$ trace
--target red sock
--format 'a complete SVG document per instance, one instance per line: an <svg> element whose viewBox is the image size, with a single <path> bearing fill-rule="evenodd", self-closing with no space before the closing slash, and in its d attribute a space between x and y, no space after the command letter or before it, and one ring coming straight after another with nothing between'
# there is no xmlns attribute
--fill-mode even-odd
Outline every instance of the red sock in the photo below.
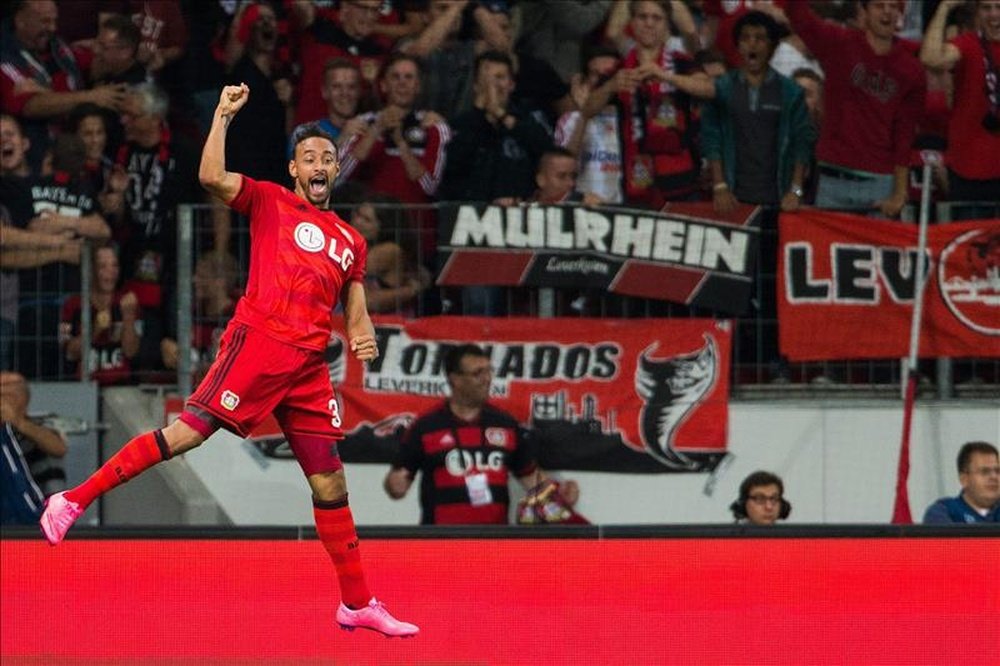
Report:
<svg viewBox="0 0 1000 666"><path fill-rule="evenodd" d="M330 502L322 502L314 499L314 515L318 534L335 567L343 603L354 610L366 606L372 597L366 584L360 556L360 548L352 515L346 497L341 500Z"/></svg>
<svg viewBox="0 0 1000 666"><path fill-rule="evenodd" d="M85 508L98 497L133 478L150 467L170 457L169 450L161 431L157 430L139 435L128 442L102 466L80 485L66 492L65 497Z"/></svg>

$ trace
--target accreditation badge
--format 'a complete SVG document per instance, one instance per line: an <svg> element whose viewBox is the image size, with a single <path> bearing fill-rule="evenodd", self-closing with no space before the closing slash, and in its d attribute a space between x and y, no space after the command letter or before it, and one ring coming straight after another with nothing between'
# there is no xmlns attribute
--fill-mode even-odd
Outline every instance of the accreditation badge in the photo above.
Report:
<svg viewBox="0 0 1000 666"><path fill-rule="evenodd" d="M485 473L469 473L464 477L468 492L470 503L473 507L485 506L493 503L493 497Z"/></svg>

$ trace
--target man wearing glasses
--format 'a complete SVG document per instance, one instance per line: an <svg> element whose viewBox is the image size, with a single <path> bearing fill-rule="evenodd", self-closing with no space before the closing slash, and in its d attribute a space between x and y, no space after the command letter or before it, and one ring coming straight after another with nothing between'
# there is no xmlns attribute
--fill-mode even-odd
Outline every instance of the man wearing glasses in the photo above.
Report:
<svg viewBox="0 0 1000 666"><path fill-rule="evenodd" d="M965 524L996 523L1000 522L1000 460L996 446L983 441L972 441L963 445L956 460L962 489L958 496L941 498L929 506L922 521L926 524Z"/></svg>
<svg viewBox="0 0 1000 666"><path fill-rule="evenodd" d="M783 480L778 476L768 471L756 471L744 479L740 486L738 499L730 506L737 523L762 526L772 526L779 520L786 520L791 511L791 505L783 496Z"/></svg>
<svg viewBox="0 0 1000 666"><path fill-rule="evenodd" d="M90 77L92 85L111 83L122 83L132 85L138 85L150 79L147 69L138 59L138 53L141 37L139 29L129 17L119 14L113 14L103 21L93 45L93 59L90 69Z"/></svg>
<svg viewBox="0 0 1000 666"><path fill-rule="evenodd" d="M422 473L420 501L422 511L421 524L507 524L510 502L508 482L511 471L529 489L547 478L537 466L529 433L512 416L488 403L493 374L489 355L475 344L461 344L448 351L444 363L450 394L445 402L418 418L404 435L400 450L384 482L385 491L394 499L401 499L407 493L418 471ZM565 504L573 505L577 493L575 484L568 482L561 492Z"/></svg>

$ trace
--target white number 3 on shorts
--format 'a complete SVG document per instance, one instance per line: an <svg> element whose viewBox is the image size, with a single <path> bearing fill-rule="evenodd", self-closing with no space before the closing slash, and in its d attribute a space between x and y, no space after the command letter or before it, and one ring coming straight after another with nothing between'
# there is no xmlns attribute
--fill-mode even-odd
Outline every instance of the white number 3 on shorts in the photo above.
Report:
<svg viewBox="0 0 1000 666"><path fill-rule="evenodd" d="M334 398L329 401L328 407L332 415L331 423L335 427L340 428L342 420L339 411L339 406L337 400Z"/></svg>

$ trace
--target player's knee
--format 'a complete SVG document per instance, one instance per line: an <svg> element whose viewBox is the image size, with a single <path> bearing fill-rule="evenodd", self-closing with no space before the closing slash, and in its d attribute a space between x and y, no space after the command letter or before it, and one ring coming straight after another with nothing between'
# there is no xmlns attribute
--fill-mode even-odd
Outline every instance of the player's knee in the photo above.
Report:
<svg viewBox="0 0 1000 666"><path fill-rule="evenodd" d="M308 480L314 496L317 499L326 502L338 501L347 495L347 490L346 477L342 468L336 471L324 472L309 475Z"/></svg>
<svg viewBox="0 0 1000 666"><path fill-rule="evenodd" d="M176 456L199 446L205 439L201 434L182 421L178 419L166 427L161 431L172 456Z"/></svg>

